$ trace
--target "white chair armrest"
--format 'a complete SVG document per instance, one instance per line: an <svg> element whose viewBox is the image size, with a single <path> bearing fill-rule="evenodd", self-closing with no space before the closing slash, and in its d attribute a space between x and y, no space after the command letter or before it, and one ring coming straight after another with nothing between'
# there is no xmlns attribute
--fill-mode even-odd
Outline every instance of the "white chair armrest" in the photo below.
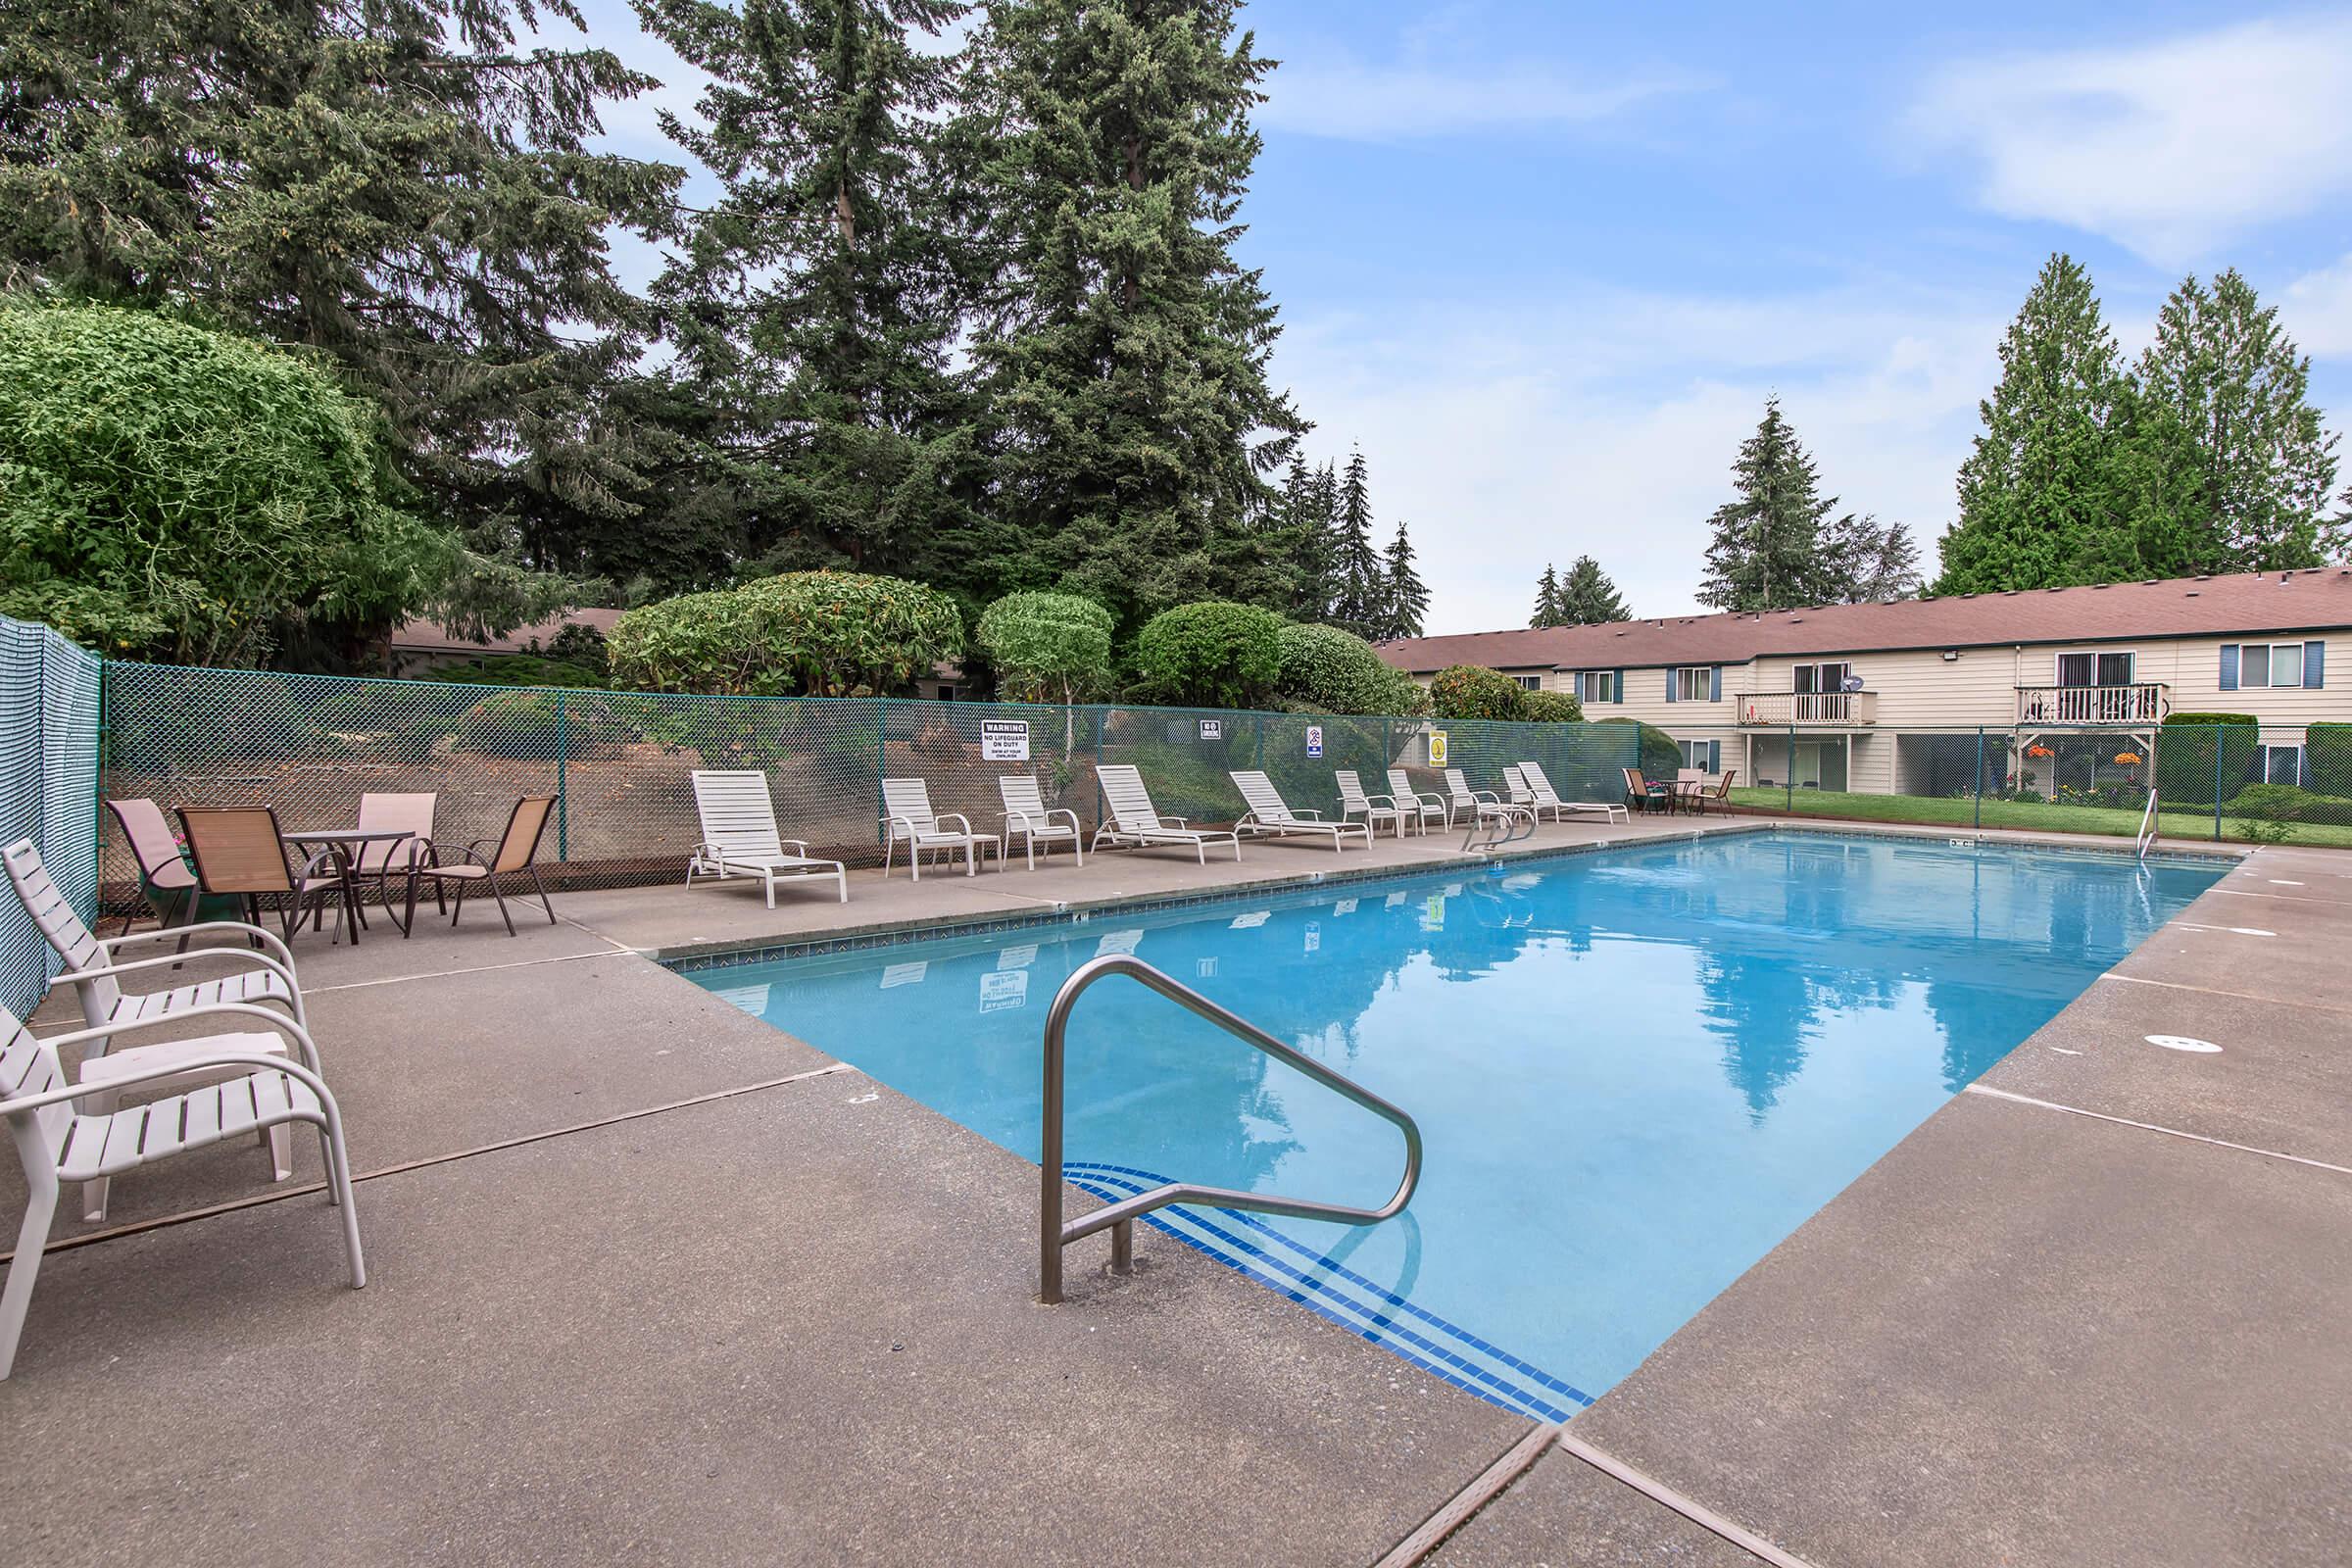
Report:
<svg viewBox="0 0 2352 1568"><path fill-rule="evenodd" d="M255 924L229 920L214 920L142 932L129 933L110 939L100 939L99 946L106 950L130 943L168 940L204 932L234 931L261 938L268 948L274 949L279 960L291 970L295 961L288 946L280 936Z"/></svg>
<svg viewBox="0 0 2352 1568"><path fill-rule="evenodd" d="M1017 824L1022 831L1034 831L1035 825L1029 813L1024 808L1009 808L1002 813L1008 831Z"/></svg>
<svg viewBox="0 0 2352 1568"><path fill-rule="evenodd" d="M234 1051L220 1051L109 1078L100 1083L64 1085L36 1094L0 1102L0 1118L8 1118L99 1093L114 1094L138 1085L180 1077L190 1073L227 1067L249 1068L257 1072L282 1072L302 1083L326 1104L332 1104L331 1093L314 1068L278 1057Z"/></svg>
<svg viewBox="0 0 2352 1568"><path fill-rule="evenodd" d="M55 1047L84 1044L103 1039L113 1041L164 1025L177 1026L197 1017L231 1015L257 1019L291 1038L313 1072L319 1070L319 1053L306 1028L284 1013L254 1004L224 1002L202 1004L148 1018L126 1021L43 1037L45 1042Z"/></svg>
<svg viewBox="0 0 2352 1568"><path fill-rule="evenodd" d="M1472 792L1472 799L1495 805L1502 804L1499 796L1495 792L1480 790Z"/></svg>
<svg viewBox="0 0 2352 1568"><path fill-rule="evenodd" d="M1050 828L1054 816L1057 814L1068 817L1073 834L1083 832L1082 825L1074 809L1066 808L1050 808L1047 812L1047 823Z"/></svg>
<svg viewBox="0 0 2352 1568"><path fill-rule="evenodd" d="M779 847L792 847L798 855L805 858L808 857L811 842L805 839L779 837L778 841Z"/></svg>
<svg viewBox="0 0 2352 1568"><path fill-rule="evenodd" d="M1162 823L1173 823L1179 828L1186 828L1189 821L1189 817L1181 816L1162 815L1159 819Z"/></svg>
<svg viewBox="0 0 2352 1568"><path fill-rule="evenodd" d="M961 832L967 837L973 836L973 832L969 819L963 812L950 812L937 814L934 819L935 830L940 830L938 825L953 820L961 824Z"/></svg>
<svg viewBox="0 0 2352 1568"><path fill-rule="evenodd" d="M903 837L911 838L916 837L916 830L912 817L895 814L886 814L882 819L888 831L893 838ZM905 831L901 833L902 826Z"/></svg>
<svg viewBox="0 0 2352 1568"><path fill-rule="evenodd" d="M1317 821L1321 821L1321 813L1319 808L1309 808L1302 810L1296 811L1292 813L1295 817Z"/></svg>
<svg viewBox="0 0 2352 1568"><path fill-rule="evenodd" d="M169 955L116 964L100 965L80 970L62 972L51 981L51 987L164 967L174 967L203 956L224 957L238 960L244 965L268 970L285 981L290 991L298 991L298 985L291 970L265 955L231 949L199 949L184 955Z"/></svg>

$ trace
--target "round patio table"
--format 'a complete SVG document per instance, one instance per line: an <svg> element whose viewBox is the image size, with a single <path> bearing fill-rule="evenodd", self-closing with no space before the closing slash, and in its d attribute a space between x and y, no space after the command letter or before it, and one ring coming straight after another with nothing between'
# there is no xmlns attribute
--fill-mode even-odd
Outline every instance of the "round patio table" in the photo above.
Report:
<svg viewBox="0 0 2352 1568"><path fill-rule="evenodd" d="M353 828L289 831L281 834L282 841L300 848L318 847L328 851L339 866L339 878L347 923L356 947L363 922L358 899L357 866L367 845L377 843L393 845L418 836L411 829L361 829ZM416 880L413 873L408 879L405 919L386 899L385 911L406 938L414 925Z"/></svg>

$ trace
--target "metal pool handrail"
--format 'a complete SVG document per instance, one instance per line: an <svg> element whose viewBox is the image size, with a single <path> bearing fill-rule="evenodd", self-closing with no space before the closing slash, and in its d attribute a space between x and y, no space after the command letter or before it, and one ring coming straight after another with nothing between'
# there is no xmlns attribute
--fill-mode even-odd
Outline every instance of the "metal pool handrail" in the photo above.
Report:
<svg viewBox="0 0 2352 1568"><path fill-rule="evenodd" d="M2141 824L2135 838L2135 857L2143 859L2158 836L2156 821L2158 809L2158 791L2152 786L2149 791Z"/></svg>
<svg viewBox="0 0 2352 1568"><path fill-rule="evenodd" d="M1041 1139L1040 1300L1048 1304L1062 1300L1063 1248L1106 1227L1112 1230L1112 1268L1121 1274L1131 1270L1135 1217L1157 1208L1185 1201L1362 1226L1393 1218L1406 1206L1418 1184L1423 1149L1419 1127L1408 1113L1130 955L1112 954L1096 957L1076 970L1058 989L1049 1011L1043 1037L1044 1099ZM1174 1182L1131 1197L1071 1222L1063 1223L1065 1038L1070 1013L1079 996L1095 982L1114 974L1136 980L1269 1056L1296 1069L1398 1127L1405 1139L1405 1167L1396 1194L1383 1205L1370 1209Z"/></svg>

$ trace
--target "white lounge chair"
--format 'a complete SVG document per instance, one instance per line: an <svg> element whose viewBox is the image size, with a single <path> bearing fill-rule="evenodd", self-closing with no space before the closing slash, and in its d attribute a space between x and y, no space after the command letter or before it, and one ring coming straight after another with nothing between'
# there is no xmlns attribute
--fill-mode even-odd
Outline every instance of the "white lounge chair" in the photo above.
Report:
<svg viewBox="0 0 2352 1568"><path fill-rule="evenodd" d="M205 947L145 958L115 962L114 951L129 942L154 940L153 934L101 939L90 931L49 874L33 842L24 839L0 852L10 882L40 934L67 966L50 984L74 986L92 1042L77 1069L94 1113L112 1112L115 1093L126 1079L186 1070L202 1042L174 1041L109 1051L110 1030L172 1020L225 1004L280 1005L298 1026L307 1026L292 955L278 935L245 922L214 921L172 928L177 941L205 932L231 932L274 950L276 957L243 947ZM233 972L157 991L130 994L121 989L120 979L192 966L218 968L223 964ZM108 1199L108 1179L100 1176L84 1185L83 1217L102 1221ZM275 1180L292 1174L290 1139L281 1126L269 1135ZM257 1037L257 1050L282 1054L283 1042L273 1035Z"/></svg>
<svg viewBox="0 0 2352 1568"><path fill-rule="evenodd" d="M963 812L936 813L929 801L927 783L923 778L882 780L886 852L884 873L887 878L895 849L902 844L908 846L912 879L919 882L922 852L926 850L963 853L969 877L976 874L981 845L995 842L976 835ZM957 824L954 829L944 825L951 822Z"/></svg>
<svg viewBox="0 0 2352 1568"><path fill-rule="evenodd" d="M1366 795L1354 770L1337 769L1335 775L1342 803L1343 820L1362 817L1368 831L1376 833L1378 824L1384 820L1394 822L1397 837L1402 837L1406 813L1387 795Z"/></svg>
<svg viewBox="0 0 2352 1568"><path fill-rule="evenodd" d="M1387 772L1391 800L1402 810L1416 817L1421 831L1426 832L1430 823L1434 821L1450 825L1450 812L1446 799L1433 793L1416 791L1406 770L1401 768L1390 768Z"/></svg>
<svg viewBox="0 0 2352 1568"><path fill-rule="evenodd" d="M1620 802L1569 802L1558 796L1540 765L1532 761L1522 761L1519 769L1537 811L1551 810L1555 821L1564 819L1563 813L1601 814L1605 822L1630 819L1630 814Z"/></svg>
<svg viewBox="0 0 2352 1568"><path fill-rule="evenodd" d="M808 858L807 840L781 839L764 772L698 769L691 774L703 838L689 861L685 885L691 887L697 874L723 880L731 875L754 877L763 882L767 906L773 908L777 882L829 877L836 880L840 903L847 903L846 868L841 861ZM794 846L799 853L787 853L786 846Z"/></svg>
<svg viewBox="0 0 2352 1568"><path fill-rule="evenodd" d="M1099 826L1091 846L1099 850L1104 842L1138 848L1155 845L1193 846L1203 865L1207 844L1220 841L1231 843L1237 862L1240 858L1238 834L1229 831L1189 828L1185 817L1163 817L1154 810L1138 768L1128 764L1106 764L1098 768L1098 778L1112 819Z"/></svg>
<svg viewBox="0 0 2352 1568"><path fill-rule="evenodd" d="M1271 837L1298 835L1329 837L1336 854L1344 851L1344 843L1350 835L1359 838L1368 850L1371 846L1371 831L1365 823L1322 820L1317 812L1295 813L1262 770L1228 770L1250 810L1236 824L1236 833Z"/></svg>
<svg viewBox="0 0 2352 1568"><path fill-rule="evenodd" d="M1036 846L1042 842L1048 846L1065 839L1071 843L1077 865L1083 865L1082 829L1075 811L1065 808L1048 808L1043 802L1040 783L1034 774L1001 775L998 781L1004 808L1004 825L999 842L999 860L1001 868L1006 861L1010 843L1017 834L1024 844L1027 868L1034 870ZM1054 821L1056 817L1067 818L1066 824Z"/></svg>
<svg viewBox="0 0 2352 1568"><path fill-rule="evenodd" d="M340 1206L353 1288L362 1288L366 1279L340 1112L318 1072L316 1050L302 1026L272 1010L245 1004L220 1004L189 1009L170 1020L157 1018L35 1039L4 1008L0 1012L0 1116L9 1126L25 1173L27 1202L4 1289L0 1289L0 1380L9 1376L63 1181L96 1183L179 1152L302 1121L319 1129L330 1201ZM177 1081L196 1071L220 1080L117 1111L77 1112L74 1102L96 1098L91 1086L70 1084L59 1057L60 1047L106 1042L111 1035L221 1014L261 1020L276 1034L232 1033L175 1042L184 1052L174 1065L155 1065L109 1081L104 1094ZM303 1061L282 1060L283 1036L290 1037Z"/></svg>
<svg viewBox="0 0 2352 1568"><path fill-rule="evenodd" d="M1451 826L1457 814L1467 812L1476 817L1494 816L1507 814L1509 808L1495 792L1474 791L1468 786L1463 770L1459 768L1446 768L1444 773L1448 795L1447 826Z"/></svg>

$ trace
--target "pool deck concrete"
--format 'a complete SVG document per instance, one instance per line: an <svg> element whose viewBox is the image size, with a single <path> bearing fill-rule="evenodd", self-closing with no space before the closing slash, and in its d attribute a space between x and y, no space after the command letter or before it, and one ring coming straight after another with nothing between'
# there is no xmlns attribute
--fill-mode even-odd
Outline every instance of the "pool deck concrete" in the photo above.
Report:
<svg viewBox="0 0 2352 1568"><path fill-rule="evenodd" d="M1134 1279L1107 1276L1099 1242L1073 1248L1067 1303L1034 1304L1035 1167L716 1000L644 956L716 951L1378 870L1438 869L1458 859L1458 835L1348 853L1266 843L1206 868L1164 852L920 882L854 872L850 905L724 887L566 894L509 940L490 915L349 947L298 944L315 1026L350 1125L371 1283L349 1292L312 1151L286 1188L261 1189L258 1150L220 1147L120 1182L105 1224L58 1223L0 1422L16 1472L0 1505L0 1536L43 1563L1361 1563L1420 1558L1446 1563L1755 1562L1755 1555L1561 1446L1496 1474L1532 1429L1168 1240L1146 1234ZM2352 1533L2352 1360L2340 1311L2352 1275L2352 856L2264 849L1889 1154L1569 1427L1579 1444L1813 1564L2342 1563ZM1680 820L1544 828L1545 850L1756 825ZM2225 1050L2193 1056L2145 1046L2144 1033L2200 1034ZM1417 1526L1471 1514L1441 1545Z"/></svg>

